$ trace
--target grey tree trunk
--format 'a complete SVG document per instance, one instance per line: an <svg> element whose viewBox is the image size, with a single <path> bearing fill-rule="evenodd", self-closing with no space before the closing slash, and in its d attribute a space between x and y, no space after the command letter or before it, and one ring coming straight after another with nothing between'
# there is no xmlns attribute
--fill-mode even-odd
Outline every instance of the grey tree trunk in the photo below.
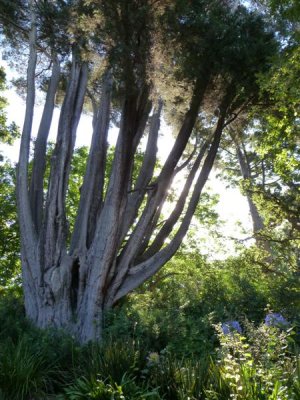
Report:
<svg viewBox="0 0 300 400"><path fill-rule="evenodd" d="M248 190L247 195L247 199L252 220L253 226L253 230L254 234L258 233L260 230L264 229L264 223L262 218L258 211L251 194ZM236 144L236 152L238 157L240 168L241 173L244 179L251 181L251 169L247 161L246 155L244 154L242 150L238 144Z"/></svg>
<svg viewBox="0 0 300 400"><path fill-rule="evenodd" d="M30 204L27 184L28 180L28 162L30 147L30 141L34 108L35 96L35 72L37 60L36 41L36 17L33 11L33 1L30 2L31 14L31 25L29 39L29 50L30 54L27 72L27 88L26 109L24 122L21 139L19 161L17 169L17 194L19 223L21 232L21 252L22 268L23 288L26 312L30 319L36 320L38 309L37 289L36 284L38 279L39 271L39 267L36 256L37 250L37 243L38 239L34 227Z"/></svg>
<svg viewBox="0 0 300 400"><path fill-rule="evenodd" d="M269 242L261 236L261 234L265 227L264 221L253 199L253 195L251 191L247 191L246 195L249 206L249 209L252 221L253 228L253 232L257 246L265 250L268 255L266 259L268 263L272 262L272 250ZM236 151L239 163L241 174L243 178L248 180L251 184L252 179L252 175L251 168L247 159L247 153L239 143L235 139Z"/></svg>
<svg viewBox="0 0 300 400"><path fill-rule="evenodd" d="M59 82L60 74L60 65L58 59L54 56L52 71L52 75L50 80L49 87L39 128L35 145L34 156L34 160L31 177L30 188L30 199L33 219L36 230L39 232L42 223L43 215L42 216L43 209L44 193L43 195L44 183L44 177L46 165L46 161L47 141L51 125L55 103L55 98Z"/></svg>

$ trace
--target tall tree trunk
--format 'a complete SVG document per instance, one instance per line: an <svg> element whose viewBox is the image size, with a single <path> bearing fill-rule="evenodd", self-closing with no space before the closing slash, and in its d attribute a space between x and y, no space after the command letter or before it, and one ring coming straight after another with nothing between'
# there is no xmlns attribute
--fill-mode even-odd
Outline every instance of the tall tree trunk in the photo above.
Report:
<svg viewBox="0 0 300 400"><path fill-rule="evenodd" d="M21 236L24 243L22 247L22 267L25 303L27 316L39 327L55 326L65 328L72 332L72 300L71 289L73 278L74 261L68 254L66 247L65 198L72 153L75 141L75 134L81 113L87 81L87 65L78 63L74 55L70 79L61 113L58 131L58 139L53 158L43 223L41 229L37 229L32 216L35 211L30 207L28 186L28 161L34 93L35 57L34 36L32 33L31 54L28 72L28 95L26 107L26 116L22 136L19 165L18 182L18 196ZM44 114L42 124L46 131L39 130L39 145L42 153L35 152L36 157L34 161L35 165L44 168L45 147L45 137L48 133L49 122ZM45 107L51 112L53 108L54 89L47 98ZM39 180L32 185L38 184L42 186L43 176L38 173L41 171L35 171L35 176ZM33 194L31 201L37 206L36 198ZM38 220L38 224L42 223Z"/></svg>
<svg viewBox="0 0 300 400"><path fill-rule="evenodd" d="M94 114L93 133L90 151L83 183L81 190L82 192L73 235L71 243L71 253L76 252L78 257L82 252L84 253L91 244L95 231L97 218L103 205L104 186L107 146L107 141L110 117L111 77L109 72L105 74L103 81L102 93L99 107L94 110Z"/></svg>
<svg viewBox="0 0 300 400"><path fill-rule="evenodd" d="M31 23L31 27L29 39L29 60L27 72L27 90L25 118L22 133L20 148L19 159L17 171L17 198L19 222L21 237L21 252L22 266L23 286L26 314L34 321L37 317L37 310L38 294L36 284L39 279L40 273L36 255L37 251L37 237L34 226L29 199L28 182L28 163L30 147L30 141L35 99L35 73L37 60L36 41L36 16L33 7L33 1L30 1Z"/></svg>
<svg viewBox="0 0 300 400"><path fill-rule="evenodd" d="M262 218L259 213L257 208L253 200L251 193L248 190L246 195L248 202L251 216L253 225L253 230L254 234L258 233L260 230L264 229L264 223ZM248 180L251 182L251 169L248 163L246 156L238 144L236 144L236 150L239 162L241 173L243 177L243 179Z"/></svg>
<svg viewBox="0 0 300 400"><path fill-rule="evenodd" d="M113 304L129 292L136 288L153 275L173 256L179 247L187 231L196 208L203 188L207 180L214 163L215 158L217 154L226 117L226 113L231 101L234 96L234 91L230 88L228 92L225 96L220 106L220 116L214 134L213 140L194 187L188 206L178 229L170 243L154 254L149 254L149 258L135 264L135 258L131 261L126 253L120 260L120 263L125 263L129 266L124 270L127 272L120 271L115 276L111 287L111 291L109 301ZM129 255L131 249L128 250Z"/></svg>
<svg viewBox="0 0 300 400"><path fill-rule="evenodd" d="M253 232L257 246L266 251L270 255L265 259L269 264L272 260L272 250L269 241L264 239L260 235L265 227L264 221L253 199L253 195L250 190L246 190L246 195L249 207L252 223L253 228ZM252 176L251 167L248 161L247 154L243 147L234 136L232 136L234 140L241 173L243 179L248 180L251 185L252 180Z"/></svg>
<svg viewBox="0 0 300 400"><path fill-rule="evenodd" d="M58 58L54 56L51 78L49 84L45 103L35 145L30 187L30 198L33 220L37 233L39 233L41 227L43 215L44 189L44 177L46 166L46 161L47 141L51 125L55 103L55 99L60 77L60 66Z"/></svg>

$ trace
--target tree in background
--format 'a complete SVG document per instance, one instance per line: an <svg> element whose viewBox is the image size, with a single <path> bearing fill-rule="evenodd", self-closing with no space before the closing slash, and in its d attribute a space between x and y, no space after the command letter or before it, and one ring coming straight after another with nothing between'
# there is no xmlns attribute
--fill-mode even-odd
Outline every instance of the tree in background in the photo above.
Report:
<svg viewBox="0 0 300 400"><path fill-rule="evenodd" d="M0 254L1 266L0 285L6 284L16 273L20 271L20 247L18 231L18 227L16 220L15 178L15 168L9 161L5 160L3 154L0 152ZM1 94L0 99L0 143L11 144L15 140L19 133L17 127L14 123L9 124L7 118L5 108L7 104L7 100ZM5 90L5 72L3 68L0 68L0 93Z"/></svg>
<svg viewBox="0 0 300 400"><path fill-rule="evenodd" d="M0 96L0 142L3 143L12 144L14 140L18 137L19 133L17 126L13 123L8 124L7 115L5 109L7 105L7 101L4 96ZM2 93L5 89L5 83L6 77L5 72L3 68L0 68L0 93ZM2 156L1 154L1 158L2 160Z"/></svg>
<svg viewBox="0 0 300 400"><path fill-rule="evenodd" d="M157 272L174 255L187 231L215 159L224 129L244 110L257 100L258 88L256 81L257 74L269 70L269 57L277 50L273 35L258 15L229 1L159 2L134 0L90 1L74 2L2 1L4 31L13 46L16 39L29 44L27 79L26 112L22 135L17 177L18 212L21 237L22 272L26 314L38 326L64 328L83 342L101 338L103 313ZM93 137L86 165L74 227L70 230L66 204L72 159L79 118L89 99L93 111ZM175 110L176 141L158 175L154 174L160 123L164 110ZM47 86L46 100L34 150L32 173L28 169L36 82ZM56 144L51 158L47 189L44 194L44 184L47 160L47 140L58 93L62 101ZM183 167L188 169L187 179L168 218L160 222L161 211L175 176ZM106 172L108 152L107 136L111 120L120 126L109 177ZM142 138L147 140L145 152L137 172L136 155ZM186 149L198 131L197 149L187 158ZM47 61L51 66L51 74L42 72ZM165 79L169 79L168 91L162 91ZM179 101L181 112L176 115L176 105Z"/></svg>
<svg viewBox="0 0 300 400"><path fill-rule="evenodd" d="M272 256L268 261L272 260L275 268L281 271L287 267L294 271L299 269L299 171L300 167L299 138L299 100L300 96L299 67L299 32L296 27L299 22L299 11L297 2L289 1L279 2L273 1L257 2L264 6L265 18L271 19L281 40L282 48L274 59L273 64L268 73L259 78L261 90L260 101L253 109L236 123L230 126L231 148L228 142L222 146L226 148L227 156L224 152L225 166L224 175L235 185L239 184L243 192L247 196L253 224L253 232L258 244L263 246Z"/></svg>

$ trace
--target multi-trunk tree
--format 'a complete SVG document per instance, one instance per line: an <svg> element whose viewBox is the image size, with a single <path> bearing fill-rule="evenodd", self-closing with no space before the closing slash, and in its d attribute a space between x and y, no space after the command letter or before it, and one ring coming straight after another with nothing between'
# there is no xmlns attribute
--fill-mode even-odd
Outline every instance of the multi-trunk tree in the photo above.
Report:
<svg viewBox="0 0 300 400"><path fill-rule="evenodd" d="M256 73L268 70L270 55L277 49L271 32L266 28L258 15L231 1L165 1L115 0L110 2L98 0L57 2L25 1L21 12L17 4L3 18L8 36L12 30L29 43L27 78L26 114L22 134L17 177L18 212L21 237L22 271L26 314L39 327L52 326L65 329L83 342L100 338L104 312L158 271L174 254L184 238L213 165L224 129L257 99ZM93 109L93 134L82 184L75 223L70 232L66 207L69 178L79 119L83 109ZM48 60L51 65L51 73L47 75L47 91L44 109L34 149L32 172L28 169L37 78L41 83L40 63ZM160 123L167 110L169 115L173 113L175 142L164 164L157 172L156 163ZM56 144L51 159L47 190L44 190L47 140L57 97L62 99ZM185 167L187 171L187 177L168 217L161 221L162 208L176 174ZM108 132L112 122L120 126L112 163L108 163ZM142 162L135 162L141 141L146 141ZM187 154L190 142L194 143L195 150ZM14 11L16 16L12 22L11 16Z"/></svg>

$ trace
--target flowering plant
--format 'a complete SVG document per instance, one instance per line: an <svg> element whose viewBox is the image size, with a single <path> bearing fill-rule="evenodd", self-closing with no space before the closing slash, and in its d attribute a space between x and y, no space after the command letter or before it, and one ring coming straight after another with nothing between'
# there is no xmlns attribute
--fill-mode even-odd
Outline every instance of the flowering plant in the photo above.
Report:
<svg viewBox="0 0 300 400"><path fill-rule="evenodd" d="M219 337L220 345L217 364L220 372L220 379L218 382L228 389L230 393L230 398L234 400L240 400L249 399L253 400L264 399L289 400L294 399L292 386L298 361L296 356L289 352L289 343L293 333L291 329L281 330L274 323L285 325L289 323L279 314L272 313L264 322L257 327L245 319L243 324L245 333L241 335L241 327L237 321L230 321L215 326ZM214 391L208 391L209 396L213 395ZM214 399L217 397L206 397L209 399ZM221 390L219 387L215 393Z"/></svg>
<svg viewBox="0 0 300 400"><path fill-rule="evenodd" d="M221 328L223 334L226 335L236 332L240 334L242 333L242 329L238 321L234 320L230 320L232 321L229 321L222 323Z"/></svg>
<svg viewBox="0 0 300 400"><path fill-rule="evenodd" d="M265 324L268 326L280 327L289 325L289 323L280 313L276 313L270 312L272 313L267 314L265 320Z"/></svg>

